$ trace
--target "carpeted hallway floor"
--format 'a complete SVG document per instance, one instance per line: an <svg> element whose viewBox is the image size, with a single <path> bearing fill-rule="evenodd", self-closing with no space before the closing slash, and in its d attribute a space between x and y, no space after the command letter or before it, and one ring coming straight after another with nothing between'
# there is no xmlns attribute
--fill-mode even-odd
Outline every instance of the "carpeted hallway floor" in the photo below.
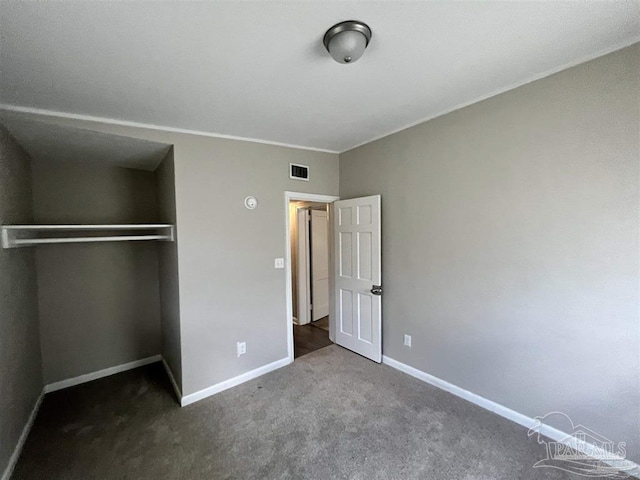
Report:
<svg viewBox="0 0 640 480"><path fill-rule="evenodd" d="M192 480L215 479L417 479L454 480L582 479L558 470L533 469L532 465L543 456L543 448L521 427L386 366L376 364L334 345L301 357L294 364L184 408L179 407L160 363L47 395L16 468L13 479L91 480L158 479Z"/></svg>

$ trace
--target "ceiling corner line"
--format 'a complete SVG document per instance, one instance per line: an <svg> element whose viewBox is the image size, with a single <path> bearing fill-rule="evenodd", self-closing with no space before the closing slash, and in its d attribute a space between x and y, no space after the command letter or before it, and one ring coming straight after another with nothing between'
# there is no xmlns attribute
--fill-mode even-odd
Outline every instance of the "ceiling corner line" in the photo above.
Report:
<svg viewBox="0 0 640 480"><path fill-rule="evenodd" d="M621 43L595 53L583 56L575 60L533 76L526 79L495 90L488 94L477 97L472 100L458 104L451 108L418 120L396 129L373 137L346 149L338 153L339 155L374 142L445 115L472 105L533 82L542 79L571 68L628 47L640 42L640 34Z"/></svg>
<svg viewBox="0 0 640 480"><path fill-rule="evenodd" d="M19 113L31 115L37 115L50 118L82 121L127 127L160 131L206 137L240 141L310 151L332 154L339 154L338 150L332 150L320 148L254 138L225 134L221 134L203 131L187 129L136 122L82 114L77 114L33 107L28 107L3 103L0 103L0 111Z"/></svg>

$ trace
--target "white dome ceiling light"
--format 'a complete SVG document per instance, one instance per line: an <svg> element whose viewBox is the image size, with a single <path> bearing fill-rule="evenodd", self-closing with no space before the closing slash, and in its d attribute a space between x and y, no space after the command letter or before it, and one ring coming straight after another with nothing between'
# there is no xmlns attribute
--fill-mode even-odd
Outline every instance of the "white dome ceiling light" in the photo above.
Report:
<svg viewBox="0 0 640 480"><path fill-rule="evenodd" d="M359 21L350 20L339 23L330 28L325 34L323 41L325 47L335 61L343 64L354 63L362 56L371 39L372 35L371 29L365 24Z"/></svg>

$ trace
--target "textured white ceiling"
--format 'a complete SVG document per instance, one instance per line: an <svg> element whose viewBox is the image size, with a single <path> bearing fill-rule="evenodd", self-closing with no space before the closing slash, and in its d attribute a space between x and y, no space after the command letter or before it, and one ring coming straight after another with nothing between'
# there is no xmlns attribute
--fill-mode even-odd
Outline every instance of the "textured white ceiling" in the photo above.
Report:
<svg viewBox="0 0 640 480"><path fill-rule="evenodd" d="M255 139L334 151L342 151L565 67L640 40L640 1L586 2L402 2L398 1L122 2L1 2L0 103ZM358 19L370 24L374 38L362 59L353 65L337 65L324 50L321 40L326 28L345 19Z"/></svg>
<svg viewBox="0 0 640 480"><path fill-rule="evenodd" d="M3 112L0 116L0 121L28 154L32 158L47 161L79 162L152 171L156 169L165 157L171 146L166 144L137 139L48 123L25 118L18 114Z"/></svg>

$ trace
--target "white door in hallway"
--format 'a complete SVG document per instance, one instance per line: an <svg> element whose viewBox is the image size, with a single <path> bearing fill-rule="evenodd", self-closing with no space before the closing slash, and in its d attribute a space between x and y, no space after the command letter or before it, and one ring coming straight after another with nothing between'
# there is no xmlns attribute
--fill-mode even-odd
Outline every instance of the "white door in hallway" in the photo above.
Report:
<svg viewBox="0 0 640 480"><path fill-rule="evenodd" d="M381 240L380 195L337 201L333 205L335 281L335 299L336 343L359 354L379 363L382 357L381 338L381 296L382 292L381 275Z"/></svg>
<svg viewBox="0 0 640 480"><path fill-rule="evenodd" d="M312 298L312 320L316 321L329 315L329 247L328 224L327 211L311 210L311 276Z"/></svg>

